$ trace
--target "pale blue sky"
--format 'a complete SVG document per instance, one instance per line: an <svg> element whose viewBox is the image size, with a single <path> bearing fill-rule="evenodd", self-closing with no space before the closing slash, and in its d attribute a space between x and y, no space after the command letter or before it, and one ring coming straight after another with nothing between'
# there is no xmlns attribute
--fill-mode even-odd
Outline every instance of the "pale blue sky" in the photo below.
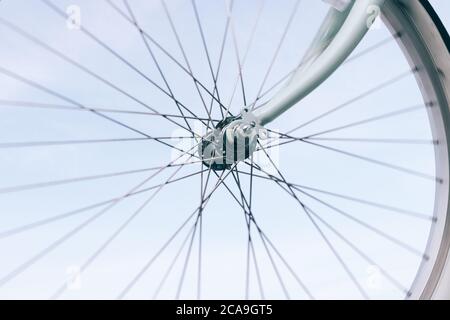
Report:
<svg viewBox="0 0 450 320"><path fill-rule="evenodd" d="M142 103L164 113L178 114L176 105L145 79L77 30L69 30L64 19L37 0L3 0L0 4L0 17L12 22L51 46L104 77L140 101L133 100L103 84L1 25L0 66L40 83L87 106L147 112ZM81 288L65 291L63 298L115 298L172 233L199 204L199 175L165 187L127 228L81 275ZM271 154L289 181L308 186L368 199L430 215L434 204L434 182L332 154L310 145L294 143L272 149ZM145 168L167 164L175 156L168 147L153 141L137 141L99 144L6 149L0 149L0 189L18 185ZM360 297L356 288L297 203L274 183L255 179L253 211L263 229L277 245L317 298ZM247 232L242 211L222 186L208 204L203 218L203 298L242 298L245 290L245 264L247 251ZM126 200L71 239L0 288L0 298L48 298L65 282L68 267L82 265L104 242L152 193L145 193ZM409 66L395 42L391 41L385 46L345 65L319 89L268 127L284 132L408 70ZM15 193L0 194L0 232L121 195L149 176L151 171L130 175ZM86 112L6 107L0 107L0 143L31 141L134 138L140 135ZM63 10L73 3L81 8L83 26L122 55L159 85L165 86L136 29L102 0L58 0L56 5ZM420 260L418 256L349 220L310 198L301 195L304 202L345 234L406 287L412 282ZM295 134L301 136L424 103L414 78L411 74L383 90L356 102L340 112L309 125ZM254 101L295 0L269 1L264 8L243 71L247 100ZM0 265L0 278L96 213L97 209L0 240L0 251L5 258ZM431 222L315 193L311 193L324 200L422 251L425 246ZM327 5L315 0L304 0L301 4L267 82L267 88L296 66L327 11ZM321 143L434 175L434 151L431 145L390 145L331 142ZM425 109L404 116L328 134L328 138L363 138L432 139ZM214 87L190 0L171 0L168 4L194 74L209 89ZM140 26L185 66L181 52L159 1L129 0ZM403 293L322 225L360 283L372 297L402 298ZM159 50L152 47L175 96L198 115L206 115L191 78ZM225 2L199 0L198 5L213 66L217 66L226 20ZM167 251L129 293L131 298L150 298L187 232L187 227ZM261 0L235 1L233 17L237 46L242 57L254 24ZM153 136L185 136L187 131L155 116L114 114L115 118ZM65 102L0 74L0 100L18 100L60 104ZM218 84L221 100L228 106L238 72L233 43L229 38L225 48ZM256 253L264 280L266 298L283 298L283 293L261 242L254 231ZM196 239L181 297L195 298L198 247ZM173 298L183 266L185 250L159 297ZM359 52L391 36L385 27L380 25L371 31L358 48ZM282 273L293 298L307 297L284 267ZM445 23L450 24L450 3L445 0L433 0ZM163 183L176 170L171 168L147 183L146 187ZM244 104L239 89L230 109L236 115ZM252 269L250 298L259 298L255 273ZM200 164L185 166L176 177L200 171ZM213 104L213 118L220 118L218 104ZM204 134L202 124L191 121L192 126ZM192 144L172 140L177 146L189 148ZM226 183L237 193L233 179L229 177ZM249 178L242 174L243 186L248 188ZM202 90L204 100L210 103L211 98ZM267 170L274 170L261 156ZM125 11L121 0L114 3ZM372 283L375 271L376 285Z"/></svg>

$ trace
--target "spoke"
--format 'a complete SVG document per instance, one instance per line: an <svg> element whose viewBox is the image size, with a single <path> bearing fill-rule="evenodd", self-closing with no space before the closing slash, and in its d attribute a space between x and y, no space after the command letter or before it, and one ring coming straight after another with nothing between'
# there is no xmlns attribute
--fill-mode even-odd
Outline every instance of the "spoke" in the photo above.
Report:
<svg viewBox="0 0 450 320"><path fill-rule="evenodd" d="M341 210L319 199L304 191L292 184L282 181L279 179L274 178L268 174L263 171L261 172L265 173L269 178L269 179L275 181L279 185L284 182L288 186L290 185L298 191L312 199L322 204L336 212L340 214L354 222L364 227L378 235L401 247L410 252L421 257L424 261L428 261L429 257L418 250L401 241L370 225ZM399 282L394 279L388 275L385 274L388 278L399 286ZM311 209L304 205L305 211L311 211ZM292 193L283 188L286 191L292 196ZM400 286L402 290L405 288ZM298 199L296 196L293 198ZM367 255L363 255L367 258ZM256 167L256 169L261 170ZM377 265L373 263L371 264Z"/></svg>
<svg viewBox="0 0 450 320"><path fill-rule="evenodd" d="M291 274L295 278L299 285L302 289L307 295L310 299L314 299L309 290L304 284L303 282L286 260L280 253L269 239L264 233L261 229L252 213L246 210L249 206L247 199L243 195L241 192L242 204L230 189L224 183L224 185L235 200L243 209L246 216L246 221L251 222L254 224L260 236L262 242L264 246L270 257L271 256L270 251L267 245L266 240L268 240L269 245L273 248L275 252ZM260 279L259 270L260 269L256 268L260 289L262 289L262 285ZM253 249L252 251L255 264L256 262L256 257ZM264 300L263 292L260 293ZM273 258L270 259L274 262Z"/></svg>
<svg viewBox="0 0 450 320"><path fill-rule="evenodd" d="M246 271L247 269L246 276L246 299L250 298L249 297L249 281L250 273L249 275L250 267L250 259L251 230L251 226L248 222L248 235L247 262L247 266ZM254 160L253 159L253 154L251 157L251 162L252 166L250 169L250 176L249 197L249 211L252 212L253 189L253 164Z"/></svg>
<svg viewBox="0 0 450 320"><path fill-rule="evenodd" d="M377 208L383 209L412 217L426 220L430 220L436 222L436 217L426 214L418 212L396 207L385 204L351 196L325 190L313 187L298 184L290 182L286 183L291 186L295 189L299 188L343 199L363 204ZM281 183L285 183L280 179L273 176L269 177L270 174L264 171L252 164L251 169L255 168L264 173L267 176L259 175L253 172L253 177L272 181L276 180ZM241 174L250 175L250 173L243 171L237 171Z"/></svg>
<svg viewBox="0 0 450 320"><path fill-rule="evenodd" d="M149 259L140 271L133 278L125 287L121 292L118 297L119 299L123 299L142 277L153 264L155 261L170 244L193 217L199 212L200 208L198 207L191 213L187 219L163 245L151 259ZM223 182L229 174L229 171L226 175L224 171L214 187L205 198L204 207L208 202L214 193L217 189Z"/></svg>
<svg viewBox="0 0 450 320"><path fill-rule="evenodd" d="M397 207L391 206L384 204L350 196L328 191L323 190L315 188L309 187L303 185L291 184L295 189L299 188L308 190L340 198L374 207L387 210L394 212L421 219L427 220L431 220L436 222L436 218L429 215L409 210L402 209Z"/></svg>
<svg viewBox="0 0 450 320"><path fill-rule="evenodd" d="M106 143L129 142L143 141L164 140L192 139L192 137L187 136L183 137L182 136L178 137L155 137L151 139L149 138L120 138L104 139L82 140L76 140L54 141L46 141L24 142L16 142L0 143L0 149L21 148L31 147L54 146L62 146L82 144L97 144Z"/></svg>
<svg viewBox="0 0 450 320"><path fill-rule="evenodd" d="M314 221L303 202L300 201L298 197L294 194L294 199L298 202L305 213L322 239L330 250L352 282L363 297L365 299L370 299L367 293L361 285L345 261L341 256L338 251L317 223Z"/></svg>
<svg viewBox="0 0 450 320"><path fill-rule="evenodd" d="M435 145L439 144L439 140L416 139L383 139L361 138L308 138L308 140L315 141L328 141L345 142L368 143L391 144L400 144L409 145L407 144L416 145Z"/></svg>
<svg viewBox="0 0 450 320"><path fill-rule="evenodd" d="M261 240L266 251L272 266L275 272L279 282L282 287L284 293L287 299L290 299L290 296L285 285L278 268L276 264L275 260L270 252L270 251L266 243L265 239L261 237ZM250 219L255 223L255 222L253 219L253 214Z"/></svg>
<svg viewBox="0 0 450 320"><path fill-rule="evenodd" d="M103 108L87 106L85 109L81 109L78 107L74 106L57 104L41 103L32 102L28 101L6 100L0 100L0 106L6 108L12 107L19 108L24 108L56 110L75 111L79 111L90 112L95 111L101 113L126 114L134 115L151 116L155 116L167 118L178 118L192 120L208 121L209 119L205 118L201 118L192 116L185 116L170 114L166 114L151 112L136 111L126 110L122 110L118 108ZM211 119L211 121L216 122L220 121L217 119Z"/></svg>
<svg viewBox="0 0 450 320"><path fill-rule="evenodd" d="M294 128L288 131L287 134L290 134L302 128L328 116L351 105L356 102L366 97L384 89L419 71L417 67L415 69L409 70L398 75L370 89L357 96L352 98L341 104L333 108Z"/></svg>
<svg viewBox="0 0 450 320"><path fill-rule="evenodd" d="M414 176L428 180L434 181L440 184L444 183L442 179L429 174L413 170L400 166L389 163L360 155L335 148L316 143L306 140L300 140L300 141L317 147L326 150L337 153L356 159L370 163L387 168L400 172L402 172Z"/></svg>
<svg viewBox="0 0 450 320"><path fill-rule="evenodd" d="M249 215L244 204L244 201L242 197L242 202L239 200L226 183L223 183L224 187L226 188L228 192L233 198L244 212L244 216L247 227L248 233L248 245L250 248L250 252L251 252L254 264L256 276L257 278L260 295L263 300L265 299L264 289L263 286L259 267L257 262L256 253L254 248L253 241L251 235L251 225L249 219L248 220ZM247 252L248 256L249 252Z"/></svg>
<svg viewBox="0 0 450 320"><path fill-rule="evenodd" d="M392 144L415 145L437 145L441 142L438 140L414 139L382 139L360 138L304 138L303 140L309 141L342 142L360 143L383 144ZM266 150L272 148L279 147L285 145L290 144L297 141L302 141L302 138L285 138L284 137L285 141L279 143L271 144L265 144L264 147ZM261 151L261 148L257 148L256 151Z"/></svg>
<svg viewBox="0 0 450 320"><path fill-rule="evenodd" d="M266 241L272 248L291 274L296 280L300 286L310 299L314 299L309 290L287 261L281 254L278 250L273 243L262 230L258 224L252 212L245 211L244 202L249 208L249 204L246 200L241 192L242 202L241 206L244 208L244 212L248 218L247 222L252 222L255 226L260 236L262 241L268 251ZM258 269L256 267L257 271L258 278L260 285L260 289L262 290L262 287ZM252 250L254 261L256 266L256 259L255 252L252 246ZM233 196L238 203L240 202L234 195L228 187L228 190ZM264 298L262 291L261 296ZM242 192L242 188L240 191Z"/></svg>
<svg viewBox="0 0 450 320"><path fill-rule="evenodd" d="M169 94L175 103L177 108L182 116L185 116L179 103L175 97L166 77L165 76L160 65L153 52L147 39L144 35L135 15L128 1L129 0L123 0L123 2L128 11L129 14L139 33L146 48L158 70L159 73L165 84ZM184 120L188 128L193 131L191 126L185 118ZM210 113L208 118L211 118Z"/></svg>
<svg viewBox="0 0 450 320"><path fill-rule="evenodd" d="M425 255L419 250L411 246L395 237L390 235L383 231L371 225L340 209L332 205L327 202L320 199L303 190L300 188L296 188L296 190L321 204L329 208L350 220L363 227L369 230L387 240L412 253L418 256L423 258L423 259L428 261L429 257Z"/></svg>
<svg viewBox="0 0 450 320"><path fill-rule="evenodd" d="M198 249L198 255L197 282L197 300L200 300L201 294L201 283L202 261L202 247L203 225L203 220L202 215L200 212L199 223L199 228ZM200 210L202 210L204 199L204 193L203 189L204 183L204 175L202 172L200 179ZM209 180L209 176L212 169L211 166L208 171L208 182ZM201 167L203 167L203 164L200 164Z"/></svg>
<svg viewBox="0 0 450 320"><path fill-rule="evenodd" d="M157 171L123 195L115 199L104 208L86 220L58 239L26 261L17 267L9 273L0 279L0 288L24 272L30 267L46 256L68 240L80 232L92 223L104 215L133 193L137 191L149 181L162 172L184 155L184 154L167 164L167 166Z"/></svg>
<svg viewBox="0 0 450 320"><path fill-rule="evenodd" d="M298 284L302 287L303 290L309 298L309 299L313 300L315 299L308 288L306 287L304 283L289 264L273 243L261 229L258 225L254 219L252 219L253 223L257 226L258 231L261 235L267 242L276 254L286 267L291 274L296 280Z"/></svg>
<svg viewBox="0 0 450 320"><path fill-rule="evenodd" d="M245 165L252 167L265 174L268 177L261 176L254 173L253 176L255 177L264 178L274 182L279 186L284 189L287 193L292 194L293 192L294 191L289 191L284 185L284 184L288 185L288 183L281 179L267 172L258 165L255 163L251 164L247 162L244 162ZM249 173L241 171L240 172L248 175Z"/></svg>
<svg viewBox="0 0 450 320"><path fill-rule="evenodd" d="M39 252L4 276L0 278L0 287L2 287L21 274L27 270L33 265L53 251L63 243L71 238L77 234L83 229L102 216L124 199L131 193L135 191L146 183L151 179L153 175L147 178L129 191L104 208L75 227Z"/></svg>
<svg viewBox="0 0 450 320"><path fill-rule="evenodd" d="M199 86L220 105L224 108L224 107L218 99L192 74L191 70L189 70L185 67L176 59L169 52L169 51L164 48L143 29L138 30L143 33L146 38L151 42L159 49L170 59L188 75L192 78L195 82ZM118 14L130 23L134 25L133 21L118 7L110 0L105 0ZM184 106L180 104L182 107Z"/></svg>
<svg viewBox="0 0 450 320"><path fill-rule="evenodd" d="M119 199L116 197L111 199L100 202L84 207L61 214L56 215L49 218L44 219L1 232L0 233L0 239L8 238L18 234L38 228L52 223L72 217L79 214L84 213L93 209L101 207L114 202ZM133 192L126 196L125 198L131 197L151 191L160 187L164 185L172 184L179 181L198 175L202 172L204 172L207 170L202 170L204 171L192 173L179 178L173 179L165 183L159 184L146 188Z"/></svg>
<svg viewBox="0 0 450 320"><path fill-rule="evenodd" d="M161 114L155 109L136 97L112 83L112 82L102 77L64 54L38 39L19 27L4 19L0 17L0 23L25 38L61 59L71 65L77 68L87 74L103 83L109 87L129 98L140 105L149 110L156 113ZM162 116L169 121L182 128L190 132L189 129L170 118ZM17 79L17 75L12 75L11 76L12 72L2 68L0 68L0 71L5 74ZM61 11L55 7L52 8L65 16L65 13ZM53 6L46 0L40 0L48 5ZM66 99L62 99L72 104L74 104ZM196 115L189 110L191 115L196 116Z"/></svg>
<svg viewBox="0 0 450 320"><path fill-rule="evenodd" d="M368 295L355 276L345 261L341 256L333 244L328 238L321 228L317 224L312 218L305 206L303 202L301 202L295 195L294 198L301 206L303 210L307 215L309 219L320 236L344 270L347 275L360 293L365 299L369 299Z"/></svg>
<svg viewBox="0 0 450 320"><path fill-rule="evenodd" d="M132 196L146 192L152 190L161 186L159 183L158 185L151 187L139 190L141 186L140 185L134 190L120 197L115 197L111 199L97 203L58 215L16 228L0 233L0 239L12 236L16 234L36 228L47 224L67 218L105 205L114 205L124 199ZM165 170L174 166L176 167L175 162L185 155L183 154L171 162L164 166L152 169L158 170L156 173L152 174L148 180L144 184L152 179ZM201 173L199 172L191 174L184 177L175 179L166 183L166 184L175 182ZM187 162L178 166L183 166L191 163Z"/></svg>
<svg viewBox="0 0 450 320"><path fill-rule="evenodd" d="M247 104L246 94L244 82L243 78L243 74L241 61L240 54L238 46L237 38L234 21L232 18L232 14L231 10L228 10L228 14L231 27L233 43L234 50L236 58L236 61L238 65L238 79L240 80L242 95L243 101L243 105L246 106ZM231 6L233 2L231 0L230 2L230 6ZM225 3L227 3L227 0L225 0Z"/></svg>
<svg viewBox="0 0 450 320"><path fill-rule="evenodd" d="M205 203L205 199L204 195L206 192L208 185L210 172L212 171L210 166L208 173L208 178L203 188L203 175L200 186L201 187L200 192L201 197L196 220L194 226L194 230L192 233L188 249L179 282L175 299L178 300L180 296L187 270L191 254L196 233L198 228L200 229L199 222L201 225L202 216ZM198 271L197 296L198 296L200 292L199 287L200 289L200 274L201 270L200 266L201 260L201 235L199 235L199 267Z"/></svg>
<svg viewBox="0 0 450 320"><path fill-rule="evenodd" d="M384 205L352 197L345 196L338 194L329 192L314 188L306 187L288 182L271 175L259 168L255 167L258 170L267 175L267 179L274 181L278 184L282 183L289 187L291 187L299 192L329 208L356 223L368 229L382 237L394 243L416 255L420 256L425 260L430 259L419 250L410 246L402 241L367 223L366 223L352 215L347 213L332 205L320 199L305 191L305 189L338 197L357 202L393 211L410 215L416 217L429 220L435 222L436 218L424 215L424 214L408 211L394 207ZM254 175L261 178L263 176Z"/></svg>
<svg viewBox="0 0 450 320"><path fill-rule="evenodd" d="M184 153L177 158L169 163L164 167L157 171L123 195L115 199L104 208L68 232L32 257L28 260L17 267L12 271L0 279L0 288L24 272L30 267L53 251L65 242L80 232L92 223L104 215L133 193L137 191L149 181L169 167L170 165L175 163L178 159L185 155Z"/></svg>
<svg viewBox="0 0 450 320"><path fill-rule="evenodd" d="M287 182L283 175L273 161L264 148L263 150L269 160L271 164L275 169L283 182L289 190L288 192L301 207L303 211L306 215L320 236L344 270L347 275L363 297L368 300L368 295L346 263L332 243L311 216L309 212L305 209L305 204L298 198L293 189ZM275 180L273 180L279 185L281 183ZM288 191L284 187L283 190Z"/></svg>
<svg viewBox="0 0 450 320"><path fill-rule="evenodd" d="M414 176L429 180L435 181L436 183L443 184L443 179L432 175L414 170L393 164L368 157L346 151L344 150L313 142L307 138L299 138L288 135L289 134L277 133L282 136L291 140L286 141L275 145L271 145L267 147L262 146L259 142L260 147L258 151L266 149L272 147L279 146L297 141L317 147L326 150L353 158L387 168ZM270 130L268 131L275 132Z"/></svg>
<svg viewBox="0 0 450 320"><path fill-rule="evenodd" d="M254 101L258 102L259 101L266 96L276 88L283 83L289 78L297 71L298 67L296 67L296 68L292 70L284 76L277 81L271 86L266 90L260 94L258 98ZM254 110L257 110L267 104L270 100L266 101L257 106L255 106Z"/></svg>
<svg viewBox="0 0 450 320"><path fill-rule="evenodd" d="M196 0L191 0L191 3L194 11L195 17L196 22L198 27L201 38L204 51L205 52L208 64L212 79L214 84L213 95L217 95L217 98L220 102L220 96L217 85L217 80L212 64L211 59L206 41L205 35L203 29L200 17L196 3ZM225 41L228 30L229 19L227 19L226 31L225 36ZM222 107L221 109L221 113L222 111ZM222 112L222 116L224 115Z"/></svg>
<svg viewBox="0 0 450 320"><path fill-rule="evenodd" d="M301 0L296 0L294 7L292 10L287 23L282 34L282 36L278 44L267 71L266 72L259 90L257 94L256 98L260 96L264 88L270 74L275 63L277 59L282 46L287 35L291 25L298 10ZM255 100L252 104L251 108L253 109L254 108L257 101Z"/></svg>
<svg viewBox="0 0 450 320"><path fill-rule="evenodd" d="M230 109L235 96L236 91L239 83L242 78L241 75L249 53L256 33L265 4L265 0L259 0L260 4L258 8L256 18L251 31L249 39L247 43L245 51L241 62L241 60L238 61L239 67L239 72L235 81L230 99L228 103L227 111L228 110ZM242 85L242 80L241 82L241 87Z"/></svg>
<svg viewBox="0 0 450 320"><path fill-rule="evenodd" d="M264 246L272 266L274 270L281 287L287 299L290 299L290 296L276 264L274 259L263 238L261 238L263 245ZM248 226L252 220L254 223L254 216L252 212L247 210L246 209L244 205L245 203L247 207L247 209L249 208L249 204L245 196L241 187L239 178L237 177L233 174L234 179L239 190L243 205L244 215L247 218L248 215Z"/></svg>
<svg viewBox="0 0 450 320"><path fill-rule="evenodd" d="M74 105L79 108L85 110L89 109L87 107L80 103L50 89L46 87L31 80L25 78L13 72L0 67L0 72L18 81L26 84L32 87L55 97ZM178 151L183 152L184 151L168 143L163 140L156 139L149 135L122 122L115 119L102 113L98 112L94 110L89 110L89 111L98 116L116 124L129 130L139 134L147 138L151 139ZM171 118L167 120L174 122ZM178 126L180 124L175 122Z"/></svg>
<svg viewBox="0 0 450 320"><path fill-rule="evenodd" d="M96 36L83 26L81 26L80 31L104 49L115 57L125 65L134 71L160 91L166 95L180 106L187 110L190 113L195 116L195 114L183 104L179 101L175 99L171 96L169 92L164 89L153 80L124 57ZM57 14L66 19L68 16L67 14L56 6L49 0L40 0ZM182 126L179 123L175 122L178 126ZM172 119L168 119L169 121L174 122ZM183 126L182 127L189 131L191 131Z"/></svg>
<svg viewBox="0 0 450 320"><path fill-rule="evenodd" d="M273 148L278 147L295 142L296 141L300 141L296 139L292 139L290 140L289 140L273 144L270 144L271 141L270 141L263 145L260 146L262 147L258 147L257 146L256 151L262 151L264 147L265 151L266 150Z"/></svg>
<svg viewBox="0 0 450 320"><path fill-rule="evenodd" d="M173 241L177 236L185 227L188 223L195 215L199 211L197 209L190 214L187 218L176 230L151 259L149 260L139 272L132 280L132 281L128 283L124 290L119 294L118 299L122 300L141 278L145 273L153 264L158 258L167 248Z"/></svg>
<svg viewBox="0 0 450 320"><path fill-rule="evenodd" d="M170 12L165 0L160 0L163 7L168 20L172 31L176 39L177 43L187 67L187 71L191 76L203 106L210 119L211 117L211 110L207 106L204 98L200 90L199 83L193 75L193 71L188 58L185 50L178 33L177 29L173 20ZM212 94L212 99L214 102L215 96L215 91Z"/></svg>
<svg viewBox="0 0 450 320"><path fill-rule="evenodd" d="M250 229L249 226L246 228L248 229L247 246L246 265L246 271L245 290L245 299L248 300L249 298L250 278L250 258L252 241L251 234L251 227ZM261 296L264 300L264 296L263 292ZM248 221L247 223L246 221L247 225L248 225ZM246 220L248 220L247 217Z"/></svg>
<svg viewBox="0 0 450 320"><path fill-rule="evenodd" d="M203 205L205 200L205 195L209 181L211 172L213 167L209 167L205 184L203 178L203 172L201 175L200 197L201 203L200 201L199 233L198 265L197 276L197 300L200 300L201 296L201 283L202 277L201 279L202 271L202 254L203 232ZM201 165L203 168L203 163Z"/></svg>
<svg viewBox="0 0 450 320"><path fill-rule="evenodd" d="M197 230L199 220L201 213L200 213L202 209L201 207L198 212L196 220L194 226L194 230L191 236L191 237L187 253L185 259L179 282L175 298L177 300L179 300L186 273L190 258L194 241L196 232Z"/></svg>
<svg viewBox="0 0 450 320"><path fill-rule="evenodd" d="M290 296L283 281L280 273L271 254L269 249L266 244L260 233L261 239L261 240L265 248L275 272L285 295L287 299L290 299ZM250 205L245 196L241 187L239 178L238 176L235 180L242 198L242 202L246 204L248 209ZM248 215L248 223L253 222L259 231L260 230L257 224L256 223L255 218L252 212L244 209L244 214ZM304 287L302 281L301 284L302 288Z"/></svg>
<svg viewBox="0 0 450 320"><path fill-rule="evenodd" d="M266 147L270 148L287 144L297 141L308 140L337 141L360 142L376 143L419 144L435 144L439 143L436 141L413 139L373 139L365 138L367 139L353 138L327 138L317 137L326 134L366 124L388 119L410 113L424 110L424 107L431 108L435 104L429 103L425 105L421 104L401 109L397 111L387 113L351 123L311 134L301 137L294 137L288 134L281 133L268 129L267 130L272 133L277 134L279 139L290 139L290 141L286 141L276 144L269 144L270 141L266 143Z"/></svg>
<svg viewBox="0 0 450 320"><path fill-rule="evenodd" d="M253 154L250 159L251 160L250 177L249 197L249 209L251 213L252 204L253 194L253 178L254 174L253 169L254 160L253 159Z"/></svg>
<svg viewBox="0 0 450 320"><path fill-rule="evenodd" d="M242 188L241 189L239 174L237 168L235 170L236 174L235 176L233 173L233 177L238 187L240 193L241 199L241 207L242 207L247 228L247 251L246 274L246 286L245 297L248 301L249 295L250 267L250 254L251 252L254 264L261 298L264 300L265 298L259 267L257 263L256 256L251 233L251 219L252 213L250 204L248 204L248 211L244 205L246 201ZM285 290L284 282L280 281L280 283L287 297L289 296ZM230 189L229 192L232 193Z"/></svg>
<svg viewBox="0 0 450 320"><path fill-rule="evenodd" d="M170 264L156 290L153 296L153 300L157 299L158 296L169 276L180 256L185 247L194 231L195 225L193 225L182 242L182 243L179 249Z"/></svg>
<svg viewBox="0 0 450 320"><path fill-rule="evenodd" d="M402 37L402 33L398 32L390 36L385 39L378 42L371 46L366 49L354 54L347 59L344 63L345 64L352 62L359 59L364 56L371 52L372 52L384 46L393 42Z"/></svg>
<svg viewBox="0 0 450 320"><path fill-rule="evenodd" d="M262 300L265 300L265 295L263 286L262 281L260 269L258 264L255 250L252 240L250 244L250 249L252 256L253 263L255 270L257 281L258 283L259 293ZM251 224L250 226L250 232L251 230Z"/></svg>
<svg viewBox="0 0 450 320"><path fill-rule="evenodd" d="M187 165L191 164L202 163L204 160L198 160L200 161L186 162L176 164L172 164L169 166L162 166L140 169L131 170L97 175L84 176L80 177L66 179L42 182L10 187L0 188L0 194L24 191L49 187L57 186L61 185L94 180L119 176L145 172L149 171L153 171L168 167L175 167Z"/></svg>
<svg viewBox="0 0 450 320"><path fill-rule="evenodd" d="M221 48L220 50L219 59L215 74L215 83L214 81L215 88L217 87L217 83L222 64L223 57L226 43L227 41L228 35L232 20L231 21L234 1L230 0L230 3L228 7L225 0L225 4L227 11L227 17L224 34L222 40ZM224 118L228 115L233 116L228 107L226 109L221 107L220 110L222 117L223 118ZM219 94L218 90L214 89L213 93L216 93L219 100ZM210 112L213 105L214 99L211 99ZM225 113L222 111L225 110Z"/></svg>
<svg viewBox="0 0 450 320"><path fill-rule="evenodd" d="M110 245L137 217L150 203L161 191L167 184L183 167L181 166L176 170L175 170L165 182L155 190L149 198L122 224L117 228L97 250L84 262L80 268L81 273L86 271ZM51 299L57 299L67 290L67 285L63 284L52 296Z"/></svg>
<svg viewBox="0 0 450 320"><path fill-rule="evenodd" d="M372 117L344 125L329 129L318 132L304 137L305 139L309 139L315 137L325 134L334 132L346 129L351 128L370 123L376 122L382 120L388 119L399 116L419 111L423 111L425 106L423 105L418 105L409 107L396 111L387 113L377 116Z"/></svg>
<svg viewBox="0 0 450 320"><path fill-rule="evenodd" d="M383 268L371 258L366 254L351 241L349 240L322 218L308 207L305 207L312 216L318 220L330 230L351 248L360 256L365 260L371 265L377 266L377 267L384 276L386 278L393 284L401 291L405 293L409 297L411 294L411 292L397 280L392 276Z"/></svg>

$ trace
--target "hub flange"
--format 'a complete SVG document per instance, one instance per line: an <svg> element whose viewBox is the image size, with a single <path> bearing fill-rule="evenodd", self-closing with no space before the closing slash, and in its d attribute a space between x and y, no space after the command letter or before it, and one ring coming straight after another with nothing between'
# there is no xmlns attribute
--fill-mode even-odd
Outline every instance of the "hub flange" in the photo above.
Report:
<svg viewBox="0 0 450 320"><path fill-rule="evenodd" d="M223 171L231 168L233 164L249 158L257 148L258 138L267 136L266 130L260 126L257 119L248 109L244 109L239 116L231 116L224 119L217 124L214 130L208 132L202 138L202 142L199 146L199 152L204 164L216 171Z"/></svg>

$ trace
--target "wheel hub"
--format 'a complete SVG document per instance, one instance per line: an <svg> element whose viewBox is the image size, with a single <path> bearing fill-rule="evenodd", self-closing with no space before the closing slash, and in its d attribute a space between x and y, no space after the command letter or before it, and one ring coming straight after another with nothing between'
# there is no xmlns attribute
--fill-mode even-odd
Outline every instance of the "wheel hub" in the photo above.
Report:
<svg viewBox="0 0 450 320"><path fill-rule="evenodd" d="M221 121L216 125L215 129L208 132L202 138L202 142L199 146L199 153L204 164L216 171L221 171L230 169L232 165L238 162L243 161L251 156L257 147L258 139L267 135L265 129L259 125L257 118L245 108L240 115L227 117Z"/></svg>

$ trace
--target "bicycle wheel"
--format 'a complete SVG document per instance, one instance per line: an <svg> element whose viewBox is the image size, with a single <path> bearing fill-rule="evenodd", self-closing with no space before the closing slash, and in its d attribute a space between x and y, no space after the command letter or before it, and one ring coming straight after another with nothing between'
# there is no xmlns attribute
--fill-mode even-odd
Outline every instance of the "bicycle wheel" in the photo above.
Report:
<svg viewBox="0 0 450 320"><path fill-rule="evenodd" d="M229 166L214 167L201 156L203 139L214 128L247 107L263 108L299 67L300 62L329 8L324 2L303 0L269 1L265 0L212 2L204 0L145 1L141 0L108 1L5 1L0 1L0 34L3 41L0 56L0 177L0 250L5 258L0 267L0 297L8 299L25 298L140 298L355 299L446 298L448 294L449 202L449 130L450 64L448 35L428 1L386 0L381 17L349 59L319 88L266 127L268 137L260 137L254 154Z"/></svg>

